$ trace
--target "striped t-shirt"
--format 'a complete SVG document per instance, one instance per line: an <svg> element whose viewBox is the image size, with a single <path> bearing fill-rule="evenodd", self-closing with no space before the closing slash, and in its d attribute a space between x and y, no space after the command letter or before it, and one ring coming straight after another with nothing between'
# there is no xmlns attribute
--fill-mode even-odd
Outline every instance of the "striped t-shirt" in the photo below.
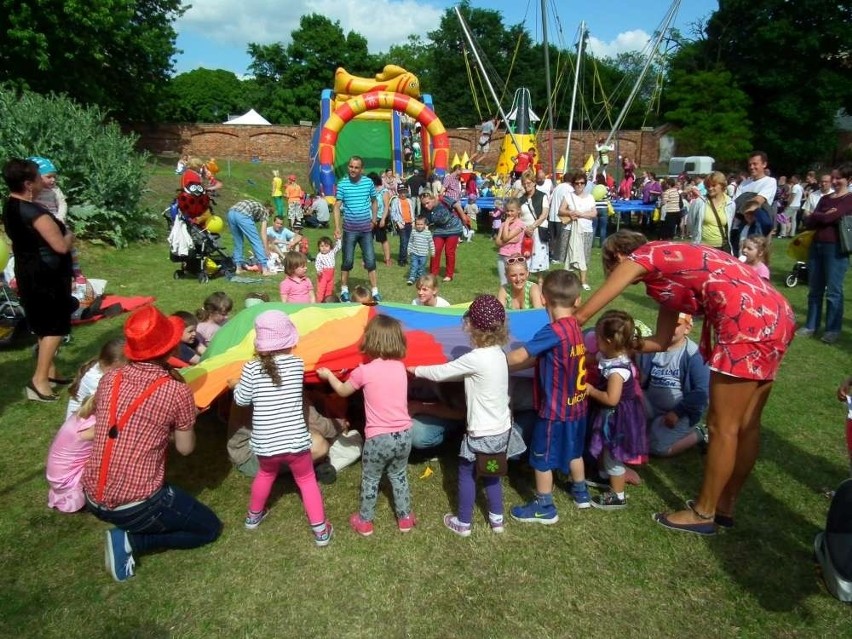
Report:
<svg viewBox="0 0 852 639"><path fill-rule="evenodd" d="M409 254L418 256L427 257L435 254L435 248L432 233L427 229L420 231L414 229L411 234L408 247Z"/></svg>
<svg viewBox="0 0 852 639"><path fill-rule="evenodd" d="M243 368L239 383L234 390L234 401L241 406L253 405L251 444L253 452L260 456L271 456L286 453L297 453L309 450L311 446L311 438L304 419L303 406L304 361L290 354L279 354L275 358L282 384L275 387L271 378L264 372L260 361L256 359L249 361Z"/></svg>
<svg viewBox="0 0 852 639"><path fill-rule="evenodd" d="M347 175L339 181L337 186L336 199L340 201L343 215L343 230L353 232L366 232L372 230L372 210L371 205L372 199L377 198L377 191L372 180L362 175L357 182L352 182Z"/></svg>

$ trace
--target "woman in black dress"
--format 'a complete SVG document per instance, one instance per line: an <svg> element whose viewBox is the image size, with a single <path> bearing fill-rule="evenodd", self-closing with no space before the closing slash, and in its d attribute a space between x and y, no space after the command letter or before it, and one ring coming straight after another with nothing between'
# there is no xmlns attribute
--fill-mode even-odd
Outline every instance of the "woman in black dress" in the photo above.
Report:
<svg viewBox="0 0 852 639"><path fill-rule="evenodd" d="M54 357L64 336L70 333L70 318L73 310L71 252L73 236L48 210L34 201L42 187L37 164L29 160L15 158L8 161L3 169L4 181L11 192L3 208L3 221L6 232L12 243L18 292L30 328L38 339L38 352L35 372L24 390L28 399L47 402L58 401L58 396L53 391L53 385L71 383L57 375L54 364Z"/></svg>

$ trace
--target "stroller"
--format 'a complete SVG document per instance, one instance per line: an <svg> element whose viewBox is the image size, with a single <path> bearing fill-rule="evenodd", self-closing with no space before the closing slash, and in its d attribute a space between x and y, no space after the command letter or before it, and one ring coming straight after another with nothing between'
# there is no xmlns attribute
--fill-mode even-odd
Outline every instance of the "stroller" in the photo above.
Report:
<svg viewBox="0 0 852 639"><path fill-rule="evenodd" d="M15 339L19 335L23 332L26 325L25 313L14 292L4 282L0 280L0 346L5 346L11 344Z"/></svg>
<svg viewBox="0 0 852 639"><path fill-rule="evenodd" d="M808 282L808 270L807 263L802 261L796 261L790 272L786 278L785 283L787 287L792 288L796 286L800 281L806 285Z"/></svg>
<svg viewBox="0 0 852 639"><path fill-rule="evenodd" d="M208 231L195 224L180 211L175 203L164 212L164 217L171 225L171 231L169 235L170 260L181 265L173 274L174 279L181 279L194 276L201 283L207 283L212 277L223 276L229 279L234 276L236 269L233 259L224 252L219 242L219 235Z"/></svg>

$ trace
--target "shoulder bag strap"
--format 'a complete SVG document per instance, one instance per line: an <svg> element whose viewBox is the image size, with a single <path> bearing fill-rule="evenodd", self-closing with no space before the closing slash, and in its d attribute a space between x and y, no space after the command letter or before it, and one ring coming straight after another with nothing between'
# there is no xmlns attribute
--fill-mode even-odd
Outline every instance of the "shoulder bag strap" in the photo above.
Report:
<svg viewBox="0 0 852 639"><path fill-rule="evenodd" d="M723 224L712 199L713 198L707 198L718 225L724 236L723 239L726 239L728 234L727 227L727 221Z"/></svg>

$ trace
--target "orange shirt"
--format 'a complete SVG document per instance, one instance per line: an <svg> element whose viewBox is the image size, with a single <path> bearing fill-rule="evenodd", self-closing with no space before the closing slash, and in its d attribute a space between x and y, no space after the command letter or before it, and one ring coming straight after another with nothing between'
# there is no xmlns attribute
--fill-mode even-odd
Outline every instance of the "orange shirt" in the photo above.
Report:
<svg viewBox="0 0 852 639"><path fill-rule="evenodd" d="M413 219L412 220L411 206L409 200L406 198L399 198L399 207L400 211L404 224L408 224L412 223Z"/></svg>
<svg viewBox="0 0 852 639"><path fill-rule="evenodd" d="M285 193L288 201L288 203L297 203L301 201L303 194L301 187L296 183L288 183L285 189Z"/></svg>

